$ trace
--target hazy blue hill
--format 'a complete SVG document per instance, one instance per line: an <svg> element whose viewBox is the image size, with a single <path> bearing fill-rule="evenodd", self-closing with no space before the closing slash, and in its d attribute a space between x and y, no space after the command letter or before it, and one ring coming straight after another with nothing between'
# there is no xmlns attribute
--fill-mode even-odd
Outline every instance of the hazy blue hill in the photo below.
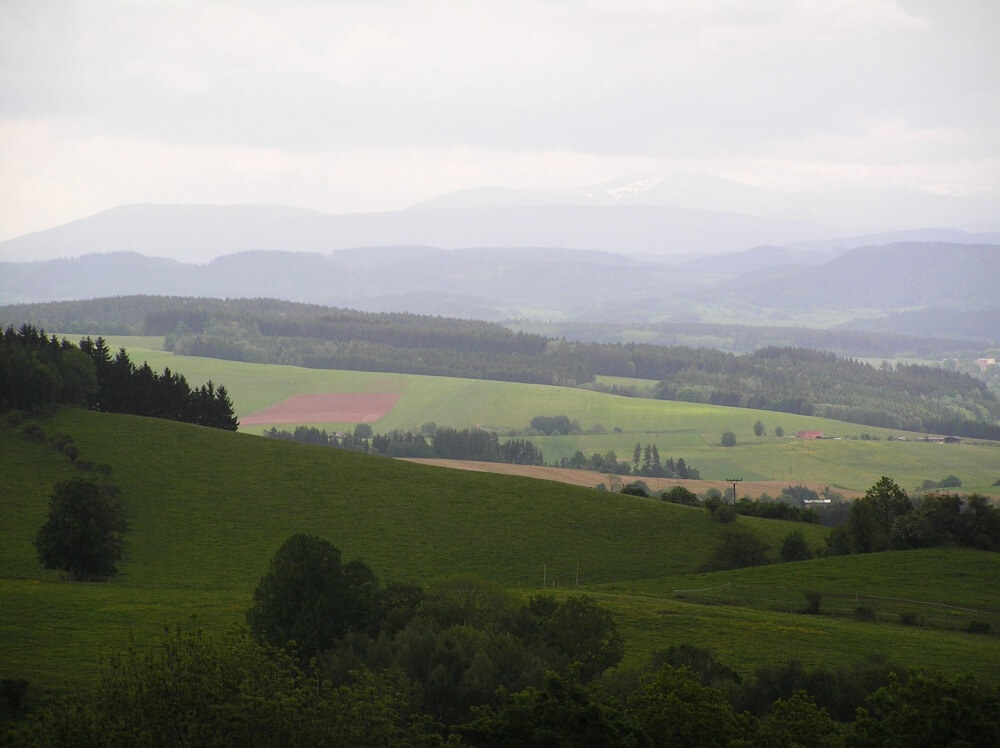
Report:
<svg viewBox="0 0 1000 748"><path fill-rule="evenodd" d="M854 320L839 327L845 329L919 336L949 335L992 345L1000 345L1000 308L995 307L971 311L935 308L910 312L895 312L883 317Z"/></svg>
<svg viewBox="0 0 1000 748"><path fill-rule="evenodd" d="M115 252L106 254L87 254L77 258L21 263L0 263L0 299L5 303L28 303L38 301L80 299L129 293L142 294L188 294L197 283L198 272L197 267L169 259L144 256L134 252Z"/></svg>
<svg viewBox="0 0 1000 748"><path fill-rule="evenodd" d="M798 308L843 307L895 308L933 306L970 309L994 306L997 281L1000 277L1000 246L933 243L899 243L878 247L865 247L852 250L824 264L800 269L781 277L756 281L742 292L742 297L751 303L770 306L785 305Z"/></svg>
<svg viewBox="0 0 1000 748"><path fill-rule="evenodd" d="M800 249L778 246L761 246L738 252L727 253L699 258L682 263L678 267L683 270L724 274L729 275L765 270L797 267L805 265L816 265L829 261L847 249Z"/></svg>
<svg viewBox="0 0 1000 748"><path fill-rule="evenodd" d="M806 251L764 247L680 266L607 252L561 248L503 247L450 250L412 246L357 248L329 253L258 250L225 255L201 266L123 252L41 262L0 264L0 305L138 294L227 298L263 297L368 310L485 318L570 319L638 324L668 319L697 321L701 305L743 315L747 307L775 309L784 314L807 309L897 310L924 306L967 310L993 306L994 285L1000 274L1000 246L908 243L850 250L819 263L831 250ZM948 329L935 329L935 335L952 336Z"/></svg>

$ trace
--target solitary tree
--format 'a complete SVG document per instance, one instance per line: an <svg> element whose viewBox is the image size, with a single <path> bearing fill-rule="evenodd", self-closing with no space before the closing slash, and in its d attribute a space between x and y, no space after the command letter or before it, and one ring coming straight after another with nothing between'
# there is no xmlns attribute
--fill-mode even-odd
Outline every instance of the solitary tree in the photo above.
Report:
<svg viewBox="0 0 1000 748"><path fill-rule="evenodd" d="M722 436L721 442L722 446L729 447L735 446L736 442L736 435L730 431L726 431Z"/></svg>
<svg viewBox="0 0 1000 748"><path fill-rule="evenodd" d="M755 435L759 437L765 435L765 429L763 423L758 419L754 424L753 429Z"/></svg>
<svg viewBox="0 0 1000 748"><path fill-rule="evenodd" d="M35 544L38 558L45 568L60 570L70 579L75 581L98 578L109 578L117 572L116 564L121 557L123 546L122 538L126 525L120 503L93 478L77 476L57 483L50 498L49 517L37 534Z"/></svg>

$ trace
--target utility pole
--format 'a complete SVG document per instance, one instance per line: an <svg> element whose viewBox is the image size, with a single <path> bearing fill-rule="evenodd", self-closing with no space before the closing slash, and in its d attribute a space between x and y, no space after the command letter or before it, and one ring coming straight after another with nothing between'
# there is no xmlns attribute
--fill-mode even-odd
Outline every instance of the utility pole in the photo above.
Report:
<svg viewBox="0 0 1000 748"><path fill-rule="evenodd" d="M736 484L742 481L742 478L727 478L725 482L729 482L733 484L733 503L735 508L737 501L737 488Z"/></svg>

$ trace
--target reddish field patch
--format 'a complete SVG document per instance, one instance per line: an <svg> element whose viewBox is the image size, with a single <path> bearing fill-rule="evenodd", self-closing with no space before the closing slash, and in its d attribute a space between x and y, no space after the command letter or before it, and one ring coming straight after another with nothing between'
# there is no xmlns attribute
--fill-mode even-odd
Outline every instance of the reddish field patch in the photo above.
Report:
<svg viewBox="0 0 1000 748"><path fill-rule="evenodd" d="M239 419L242 425L253 425L282 423L350 423L373 422L390 412L401 395L397 393L374 394L362 393L340 393L336 394L305 394L297 395Z"/></svg>

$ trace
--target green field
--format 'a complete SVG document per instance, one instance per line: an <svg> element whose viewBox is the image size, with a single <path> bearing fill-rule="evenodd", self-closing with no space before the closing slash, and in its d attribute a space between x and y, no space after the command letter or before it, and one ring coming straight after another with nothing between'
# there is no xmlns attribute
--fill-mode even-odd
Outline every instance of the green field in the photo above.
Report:
<svg viewBox="0 0 1000 748"><path fill-rule="evenodd" d="M863 491L885 474L912 491L925 480L939 480L952 473L963 481L963 490L992 494L999 492L992 484L1000 478L1000 443L982 442L957 445L888 441L887 436L901 432L819 418L747 409L617 396L574 388L416 375L328 370L234 362L208 358L179 356L162 351L162 338L111 338L110 345L127 345L137 363L146 360L158 371L167 366L186 375L194 385L209 379L226 384L238 415L242 417L296 394L334 392L400 393L395 409L373 425L376 430L415 430L427 422L459 428L477 426L504 431L526 428L533 416L566 414L587 430L599 423L607 433L535 438L549 463L583 450L586 455L615 449L620 459L629 459L635 443L655 443L662 456L679 457L699 469L704 479L722 479L734 474L750 480L814 481L845 489ZM798 440L792 437L798 430L819 430L842 440ZM777 425L783 428L787 437L754 437L753 424L761 419L769 435ZM721 448L721 434L728 430L737 434L737 447ZM352 428L353 424L307 424L329 429ZM882 438L878 441L858 441L863 432ZM646 387L651 381L614 378L615 382L635 381ZM262 433L267 426L247 427L248 433Z"/></svg>
<svg viewBox="0 0 1000 748"><path fill-rule="evenodd" d="M362 557L383 580L423 580L464 571L525 591L538 590L544 581L558 592L580 587L592 590L616 612L625 631L629 662L642 662L652 650L683 641L714 648L741 671L796 655L808 663L860 661L873 651L887 654L907 665L925 665L995 678L1000 636L975 636L941 628L949 621L935 619L925 628L800 615L768 604L767 596L794 601L804 588L839 594L884 594L992 611L998 611L996 558L987 554L957 550L814 561L726 573L754 592L728 601L677 598L672 590L716 586L717 575L691 574L707 559L720 528L704 510L528 479L440 469L343 451L280 442L153 419L67 410L41 423L48 434L71 433L84 459L111 464L130 526L119 580L110 584L65 582L38 566L31 543L46 513L46 497L54 482L75 472L69 461L45 445L24 439L19 428L0 426L0 487L4 520L0 530L0 657L5 677L23 677L46 688L94 678L99 659L133 633L140 646L154 641L160 626L195 616L213 629L240 622L254 586L275 549L294 532L324 536L343 550L345 559ZM824 528L742 517L738 519L773 545L792 529L804 531L813 547L823 544Z"/></svg>

